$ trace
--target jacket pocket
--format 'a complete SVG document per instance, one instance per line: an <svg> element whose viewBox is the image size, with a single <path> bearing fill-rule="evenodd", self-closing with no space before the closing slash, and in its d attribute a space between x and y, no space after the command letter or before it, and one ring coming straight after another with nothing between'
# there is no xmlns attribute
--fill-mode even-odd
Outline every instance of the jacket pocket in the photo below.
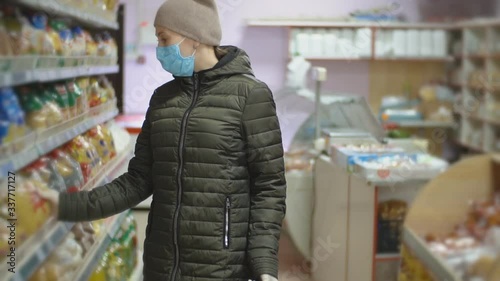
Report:
<svg viewBox="0 0 500 281"><path fill-rule="evenodd" d="M228 249L230 244L230 220L231 202L230 197L226 197L225 207L224 218L224 231L223 240L223 247L224 249Z"/></svg>

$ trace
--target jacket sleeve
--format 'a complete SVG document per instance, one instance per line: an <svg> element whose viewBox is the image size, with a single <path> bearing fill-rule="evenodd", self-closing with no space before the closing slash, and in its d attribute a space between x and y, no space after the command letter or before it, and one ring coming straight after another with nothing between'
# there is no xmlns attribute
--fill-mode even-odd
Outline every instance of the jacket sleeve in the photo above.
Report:
<svg viewBox="0 0 500 281"><path fill-rule="evenodd" d="M90 191L85 191L74 193L61 193L59 196L59 220L76 222L81 221L88 221L100 219L117 214L135 206L147 198L152 194L152 178L151 174L152 158L150 143L150 127L149 112L149 108L145 120L135 146L135 156L129 161L128 171L108 184L97 187Z"/></svg>
<svg viewBox="0 0 500 281"><path fill-rule="evenodd" d="M270 89L264 84L256 86L249 94L243 113L242 125L247 147L247 162L250 178L250 194L251 198L248 243L247 249L251 268L257 279L263 274L268 274L277 278L278 272L278 254L281 226L286 210L286 186L282 139L280 127L276 112L276 108Z"/></svg>

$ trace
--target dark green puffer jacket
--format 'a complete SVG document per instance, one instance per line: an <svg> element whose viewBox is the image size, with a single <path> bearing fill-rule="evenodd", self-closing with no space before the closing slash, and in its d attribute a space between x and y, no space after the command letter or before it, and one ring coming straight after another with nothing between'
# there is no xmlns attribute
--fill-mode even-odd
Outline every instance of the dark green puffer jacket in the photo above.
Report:
<svg viewBox="0 0 500 281"><path fill-rule="evenodd" d="M278 271L277 254L282 221L284 217L286 188L281 133L275 109L275 104L269 88L252 74L249 59L245 52L235 47L225 47L228 52L214 68L194 74L191 78L177 78L157 89L151 99L149 109L135 148L135 156L130 162L128 172L106 185L87 192L60 195L59 219L67 221L86 221L107 217L130 208L153 195L144 248L144 277L146 281L202 281L259 279L260 274L268 274L277 277Z"/></svg>

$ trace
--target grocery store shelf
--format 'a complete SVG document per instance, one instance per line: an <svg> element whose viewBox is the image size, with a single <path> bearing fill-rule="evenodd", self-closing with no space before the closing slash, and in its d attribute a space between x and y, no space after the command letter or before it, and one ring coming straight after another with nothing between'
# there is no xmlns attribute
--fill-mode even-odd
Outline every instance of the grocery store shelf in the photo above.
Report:
<svg viewBox="0 0 500 281"><path fill-rule="evenodd" d="M406 23L400 22L379 22L357 21L348 21L310 20L282 19L251 19L247 20L247 26L258 27L330 27L345 28L368 27L389 29L394 28L411 28L442 29L452 28L454 25L446 24Z"/></svg>
<svg viewBox="0 0 500 281"><path fill-rule="evenodd" d="M119 66L115 65L110 66L88 66L66 67L56 68L38 69L28 70L17 72L12 72L0 73L0 87L7 87L39 82L48 82L69 79L77 77L110 74L119 72Z"/></svg>
<svg viewBox="0 0 500 281"><path fill-rule="evenodd" d="M80 22L90 26L101 28L118 29L119 27L118 22L103 19L103 15L95 14L84 11L68 5L63 4L56 0L18 0L17 3L22 4L31 8L41 10L45 12L51 16L56 16L70 17Z"/></svg>
<svg viewBox="0 0 500 281"><path fill-rule="evenodd" d="M11 281L16 281L27 280L46 260L53 250L57 247L70 231L74 225L74 223L55 222L52 218L39 232L31 237L20 248L18 254L22 259L18 261L16 274L12 276ZM95 187L110 182L116 175L113 173L130 158L133 145L131 141L126 148L101 169L98 174L83 187L86 191ZM107 243L103 240L109 239L108 243L118 230L120 225L124 218L125 214L121 215L110 220L107 224L107 235L98 243ZM7 268L4 262L0 268L0 272L7 272ZM93 250L98 257L99 252L97 248L90 251L91 254ZM83 275L82 279L77 280L87 280L88 275ZM95 265L88 265L89 261L85 264L92 269ZM105 245L104 250L108 247ZM82 271L80 274L84 274Z"/></svg>
<svg viewBox="0 0 500 281"><path fill-rule="evenodd" d="M92 109L93 115L89 116L90 112L77 117L43 131L37 132L33 142L32 142L22 151L12 154L2 155L3 160L0 160L0 179L4 178L8 173L17 171L44 155L90 129L113 118L118 115L118 111L115 100L108 103L104 104Z"/></svg>
<svg viewBox="0 0 500 281"><path fill-rule="evenodd" d="M376 260L379 261L391 261L400 260L401 258L401 257L400 253L395 253L391 254L377 254L375 257Z"/></svg>
<svg viewBox="0 0 500 281"><path fill-rule="evenodd" d="M456 144L473 151L476 152L482 153L486 152L485 150L479 147L469 144L468 144L457 139L455 142Z"/></svg>
<svg viewBox="0 0 500 281"><path fill-rule="evenodd" d="M392 124L396 125L400 127L409 128L451 128L455 127L455 123L453 122L428 121L423 120L421 121L410 121L390 122L386 122L386 124Z"/></svg>
<svg viewBox="0 0 500 281"><path fill-rule="evenodd" d="M442 62L451 61L454 59L451 57L443 57L445 58L439 57L374 57L376 58L368 57L339 57L317 56L304 56L305 60L318 61L374 61L397 62L403 61L412 62Z"/></svg>
<svg viewBox="0 0 500 281"><path fill-rule="evenodd" d="M137 264L133 272L128 280L131 281L142 281L143 279L143 268L144 266L142 256L142 251L138 251L137 258Z"/></svg>
<svg viewBox="0 0 500 281"><path fill-rule="evenodd" d="M491 124L496 126L500 126L500 119L489 118L487 117L482 117L475 114L470 114L466 112L462 111L458 111L457 113L461 115L463 117L478 121L479 121Z"/></svg>
<svg viewBox="0 0 500 281"><path fill-rule="evenodd" d="M462 280L446 266L443 260L432 253L426 246L424 241L420 238L412 230L405 226L403 230L404 243L416 258L423 262L423 263L432 275L438 280L457 281Z"/></svg>
<svg viewBox="0 0 500 281"><path fill-rule="evenodd" d="M449 86L455 88L460 88L464 87L471 90L483 92L486 91L491 90L495 91L496 89L495 87L483 86L479 86L462 83L448 83Z"/></svg>
<svg viewBox="0 0 500 281"><path fill-rule="evenodd" d="M53 220L49 220L37 234L32 236L17 249L16 273L9 276L6 280L13 281L21 281L28 280L33 273L37 270L39 266L43 264L54 249L57 247L70 231L74 224L70 223L57 222ZM5 261L0 266L0 272L7 272L8 267Z"/></svg>
<svg viewBox="0 0 500 281"><path fill-rule="evenodd" d="M418 62L449 62L453 61L453 57L449 56L445 57L424 57L417 56L413 57L375 57L374 60L377 61L399 61Z"/></svg>
<svg viewBox="0 0 500 281"><path fill-rule="evenodd" d="M84 258L84 262L79 268L74 277L73 280L78 281L87 281L95 268L111 243L113 238L116 234L121 224L127 216L128 212L125 212L120 214L113 217L106 222L107 228L106 233L103 233L100 239L97 240L89 251Z"/></svg>
<svg viewBox="0 0 500 281"><path fill-rule="evenodd" d="M129 160L132 155L134 142L130 141L127 145L124 150L118 153L118 154L99 170L99 171L92 179L87 182L83 188L83 190L90 190L95 187L106 184L113 180L116 177L115 172L116 171Z"/></svg>

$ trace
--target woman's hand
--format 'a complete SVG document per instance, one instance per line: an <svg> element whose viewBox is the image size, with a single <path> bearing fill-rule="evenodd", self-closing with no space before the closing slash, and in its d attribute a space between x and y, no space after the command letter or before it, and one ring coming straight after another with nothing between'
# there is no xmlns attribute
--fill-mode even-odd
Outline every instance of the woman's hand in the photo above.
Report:
<svg viewBox="0 0 500 281"><path fill-rule="evenodd" d="M263 274L262 276L261 274L261 281L278 281L278 279L276 279L276 278L272 276L267 274Z"/></svg>
<svg viewBox="0 0 500 281"><path fill-rule="evenodd" d="M37 194L42 198L48 201L51 207L51 209L53 213L56 218L58 217L59 201L59 192L51 189L42 190L38 189L36 189Z"/></svg>

